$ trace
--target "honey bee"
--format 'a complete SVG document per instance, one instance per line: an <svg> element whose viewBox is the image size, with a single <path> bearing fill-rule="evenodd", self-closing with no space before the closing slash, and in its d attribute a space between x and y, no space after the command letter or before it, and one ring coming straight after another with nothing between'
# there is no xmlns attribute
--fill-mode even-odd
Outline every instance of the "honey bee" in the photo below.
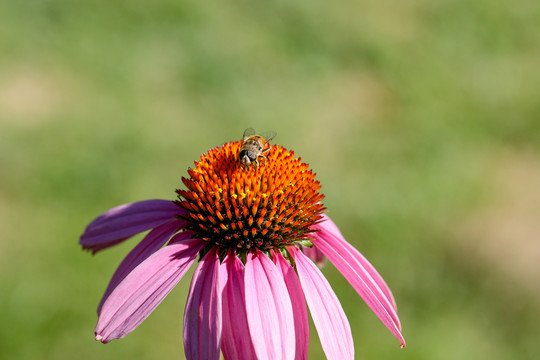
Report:
<svg viewBox="0 0 540 360"><path fill-rule="evenodd" d="M274 138L278 134L274 131L268 131L257 135L253 128L249 128L244 131L243 138L240 150L239 156L242 163L247 165L253 163L253 162L259 165L259 159L262 158L267 159L265 154L271 149L271 147L268 142Z"/></svg>

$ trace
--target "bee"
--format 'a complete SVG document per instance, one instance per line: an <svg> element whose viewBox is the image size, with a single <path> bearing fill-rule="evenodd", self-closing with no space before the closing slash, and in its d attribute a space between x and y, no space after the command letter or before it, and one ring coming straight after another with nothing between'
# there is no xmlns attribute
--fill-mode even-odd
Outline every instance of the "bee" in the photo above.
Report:
<svg viewBox="0 0 540 360"><path fill-rule="evenodd" d="M271 147L268 142L274 138L278 134L274 131L268 131L257 135L253 128L249 128L244 131L243 138L240 150L239 157L242 163L247 165L253 163L253 162L259 165L259 159L262 158L267 159L265 154L271 149Z"/></svg>

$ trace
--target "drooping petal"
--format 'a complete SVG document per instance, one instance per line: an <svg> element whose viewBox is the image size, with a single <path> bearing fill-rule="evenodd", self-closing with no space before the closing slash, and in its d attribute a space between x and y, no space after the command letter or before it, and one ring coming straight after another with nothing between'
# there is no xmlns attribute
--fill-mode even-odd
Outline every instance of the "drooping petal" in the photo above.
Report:
<svg viewBox="0 0 540 360"><path fill-rule="evenodd" d="M245 269L246 306L249 329L257 357L261 360L288 359L295 359L295 337L292 306L286 285L275 264L260 250L256 250L256 254L248 253Z"/></svg>
<svg viewBox="0 0 540 360"><path fill-rule="evenodd" d="M341 232L335 223L330 218L328 215L323 213L324 214L321 214L322 218L319 223L315 224L315 228L323 229L332 233L336 236L343 238L344 238Z"/></svg>
<svg viewBox="0 0 540 360"><path fill-rule="evenodd" d="M300 251L294 248L291 248L295 260L299 278L316 328L320 338L322 347L328 359L333 360L350 360L354 359L354 345L349 322L337 297L326 279L314 263L305 255Z"/></svg>
<svg viewBox="0 0 540 360"><path fill-rule="evenodd" d="M116 244L136 234L153 228L161 225L171 220L177 215L185 214L184 210L171 201L165 200L148 200L144 201L121 205L107 211L92 221L86 228L79 241L84 249L90 250L94 253L101 250Z"/></svg>
<svg viewBox="0 0 540 360"><path fill-rule="evenodd" d="M341 238L328 231L320 231L311 235L314 239L313 244L323 252L349 282L367 304L381 320L384 324L400 342L402 347L406 346L401 332L401 328L398 316L390 300L380 288L374 277L379 278L379 284L382 279L374 270L372 266L367 267L368 262L357 250Z"/></svg>
<svg viewBox="0 0 540 360"><path fill-rule="evenodd" d="M327 215L323 214L323 221L314 227L317 228L323 233L325 232L329 232L353 249L355 254L359 261L370 275L388 300L396 312L397 310L397 306L393 295L390 289L384 280L375 269L367 260L367 259L346 241L344 237L336 225Z"/></svg>
<svg viewBox="0 0 540 360"><path fill-rule="evenodd" d="M147 234L145 238L126 256L117 269L110 282L98 307L98 315L101 311L101 308L104 302L120 282L137 266L151 255L161 248L170 238L174 234L184 226L184 222L178 219L174 219L162 225L157 227ZM180 234L178 237L185 239L191 238L193 234L187 231Z"/></svg>
<svg viewBox="0 0 540 360"><path fill-rule="evenodd" d="M184 325L183 329L185 353L187 359L194 360L219 360L220 354L222 323L222 296L221 296L225 273L220 270L220 262L215 249L211 249L200 262L194 274L191 284L184 315Z"/></svg>
<svg viewBox="0 0 540 360"><path fill-rule="evenodd" d="M307 359L309 344L309 326L307 310L304 293L296 272L283 256L280 252L274 252L274 260L278 268L282 274L286 284L292 304L295 330L296 348L295 360L303 360Z"/></svg>
<svg viewBox="0 0 540 360"><path fill-rule="evenodd" d="M244 280L244 265L234 252L230 251L223 264L226 268L227 274L227 280L223 289L223 317L222 340L222 352L225 360L234 360L238 359L253 360L257 359L249 331L246 310Z"/></svg>
<svg viewBox="0 0 540 360"><path fill-rule="evenodd" d="M124 279L114 290L103 304L95 331L96 339L105 343L115 339L123 337L135 329L159 304L178 282L186 272L195 259L197 254L206 242L199 239L191 239L169 244L149 257L128 274Z"/></svg>

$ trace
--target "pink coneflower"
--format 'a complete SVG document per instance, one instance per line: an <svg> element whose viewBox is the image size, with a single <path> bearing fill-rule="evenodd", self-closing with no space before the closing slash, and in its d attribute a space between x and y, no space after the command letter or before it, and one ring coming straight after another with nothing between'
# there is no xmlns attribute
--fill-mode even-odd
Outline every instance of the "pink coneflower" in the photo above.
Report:
<svg viewBox="0 0 540 360"><path fill-rule="evenodd" d="M96 339L104 343L123 337L132 331L149 315L180 280L198 257L198 264L192 279L184 315L184 346L187 359L219 359L221 351L225 359L307 359L309 331L306 301L328 359L354 359L354 346L348 320L332 288L311 258L318 261L320 252L333 263L386 326L405 346L393 296L385 282L368 261L346 241L334 223L324 214L319 182L315 180L315 174L291 152L280 146L273 146L259 166L244 166L239 160L240 142L232 142L210 150L188 172L190 178L181 178L187 190L177 190L179 201L149 200L118 206L104 213L89 224L79 240L83 248L95 252L113 246L140 232L151 230L123 261L114 274L98 308L98 321L95 331Z"/></svg>

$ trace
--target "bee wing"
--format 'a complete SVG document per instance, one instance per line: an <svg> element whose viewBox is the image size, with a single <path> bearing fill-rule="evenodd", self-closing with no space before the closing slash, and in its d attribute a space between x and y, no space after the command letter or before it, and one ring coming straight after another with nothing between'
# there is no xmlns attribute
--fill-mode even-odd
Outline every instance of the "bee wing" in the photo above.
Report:
<svg viewBox="0 0 540 360"><path fill-rule="evenodd" d="M247 139L246 138L256 134L255 130L252 128L248 128L244 131L243 135L243 139Z"/></svg>
<svg viewBox="0 0 540 360"><path fill-rule="evenodd" d="M277 132L275 131L267 131L260 134L260 136L264 138L267 142L273 139L277 134Z"/></svg>

